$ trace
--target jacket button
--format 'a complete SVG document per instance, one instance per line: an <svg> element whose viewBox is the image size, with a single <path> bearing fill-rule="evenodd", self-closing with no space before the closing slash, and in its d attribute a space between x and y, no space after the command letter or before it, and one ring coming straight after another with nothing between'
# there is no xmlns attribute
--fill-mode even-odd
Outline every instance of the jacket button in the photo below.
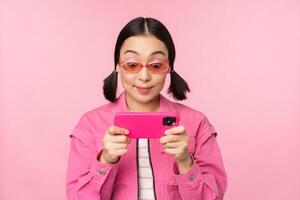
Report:
<svg viewBox="0 0 300 200"><path fill-rule="evenodd" d="M103 175L107 172L106 171L104 168L101 168L99 171L100 174Z"/></svg>
<svg viewBox="0 0 300 200"><path fill-rule="evenodd" d="M189 181L192 182L194 181L196 177L194 175L190 175L192 176L189 176Z"/></svg>

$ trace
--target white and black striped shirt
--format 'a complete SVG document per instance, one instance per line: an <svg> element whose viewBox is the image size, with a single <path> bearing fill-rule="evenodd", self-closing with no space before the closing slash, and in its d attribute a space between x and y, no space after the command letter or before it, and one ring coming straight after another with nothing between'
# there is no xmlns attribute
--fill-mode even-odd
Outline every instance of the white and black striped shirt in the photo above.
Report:
<svg viewBox="0 0 300 200"><path fill-rule="evenodd" d="M142 200L153 200L155 199L154 188L153 170L150 163L150 160L148 148L148 141L149 139L140 138L139 140L138 138L138 160L139 186L139 199Z"/></svg>

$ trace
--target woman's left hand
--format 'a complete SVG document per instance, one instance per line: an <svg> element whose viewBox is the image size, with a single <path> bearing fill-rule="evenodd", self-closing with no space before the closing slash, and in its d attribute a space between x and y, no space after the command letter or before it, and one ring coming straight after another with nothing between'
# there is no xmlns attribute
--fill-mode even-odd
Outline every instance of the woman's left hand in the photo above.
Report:
<svg viewBox="0 0 300 200"><path fill-rule="evenodd" d="M164 148L165 153L173 155L174 159L175 159L179 166L179 168L185 168L183 169L189 168L192 164L192 160L188 152L188 150L189 138L187 134L184 126L181 125L176 127L168 129L165 133L167 135L162 137L161 136L160 141Z"/></svg>

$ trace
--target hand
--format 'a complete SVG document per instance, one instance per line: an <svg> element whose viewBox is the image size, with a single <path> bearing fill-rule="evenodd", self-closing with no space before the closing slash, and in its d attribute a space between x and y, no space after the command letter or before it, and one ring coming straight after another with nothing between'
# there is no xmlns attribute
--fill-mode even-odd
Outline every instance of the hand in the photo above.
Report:
<svg viewBox="0 0 300 200"><path fill-rule="evenodd" d="M160 140L164 147L164 152L170 154L174 156L175 160L183 160L189 157L188 151L188 147L189 139L184 127L185 126L180 125L180 126L169 129L165 131L166 136L161 137Z"/></svg>
<svg viewBox="0 0 300 200"><path fill-rule="evenodd" d="M105 136L104 134L103 143L103 149L102 153L100 157L100 161L104 163L114 163L118 161L120 157L120 156L124 155L128 151L127 147L130 142L130 138L128 136L129 131L125 129L115 126L110 126L107 130Z"/></svg>
<svg viewBox="0 0 300 200"><path fill-rule="evenodd" d="M178 165L180 173L184 173L189 170L192 165L192 159L188 152L189 137L188 136L185 130L184 126L180 125L180 126L169 129L164 133L167 135L160 138L160 142L163 144L164 150L165 153L173 155L174 158Z"/></svg>

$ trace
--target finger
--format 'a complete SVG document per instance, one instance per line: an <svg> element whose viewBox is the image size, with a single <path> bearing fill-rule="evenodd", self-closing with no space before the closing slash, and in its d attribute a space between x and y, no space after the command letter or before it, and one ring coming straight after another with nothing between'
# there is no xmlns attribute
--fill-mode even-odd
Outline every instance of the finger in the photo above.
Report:
<svg viewBox="0 0 300 200"><path fill-rule="evenodd" d="M166 148L165 150L164 148L164 153L171 154L171 155L175 155L179 153L180 151L180 149L178 148Z"/></svg>
<svg viewBox="0 0 300 200"><path fill-rule="evenodd" d="M114 135L128 135L129 133L130 132L126 129L115 126L110 126L108 130L109 134Z"/></svg>
<svg viewBox="0 0 300 200"><path fill-rule="evenodd" d="M112 149L116 150L127 149L128 144L126 143L113 143L111 147Z"/></svg>
<svg viewBox="0 0 300 200"><path fill-rule="evenodd" d="M126 149L118 149L120 150L115 150L114 149L113 154L117 156L121 156L125 154L125 152L126 154L128 150Z"/></svg>
<svg viewBox="0 0 300 200"><path fill-rule="evenodd" d="M160 143L163 144L167 143L167 140L168 142L167 136L164 136L160 138Z"/></svg>
<svg viewBox="0 0 300 200"><path fill-rule="evenodd" d="M185 127L183 125L179 125L181 126L174 127L166 130L165 133L166 135L177 134L181 134L185 133Z"/></svg>
<svg viewBox="0 0 300 200"><path fill-rule="evenodd" d="M166 135L168 136L164 136L160 138L160 142L164 144L167 143L173 142L177 142L182 141L182 137L179 135Z"/></svg>
<svg viewBox="0 0 300 200"><path fill-rule="evenodd" d="M129 144L130 143L130 139L125 135L114 135L113 137L112 135L111 141L114 143L125 143Z"/></svg>
<svg viewBox="0 0 300 200"><path fill-rule="evenodd" d="M169 143L165 143L164 146L163 144L164 148L177 148L182 146L182 142L173 142Z"/></svg>

